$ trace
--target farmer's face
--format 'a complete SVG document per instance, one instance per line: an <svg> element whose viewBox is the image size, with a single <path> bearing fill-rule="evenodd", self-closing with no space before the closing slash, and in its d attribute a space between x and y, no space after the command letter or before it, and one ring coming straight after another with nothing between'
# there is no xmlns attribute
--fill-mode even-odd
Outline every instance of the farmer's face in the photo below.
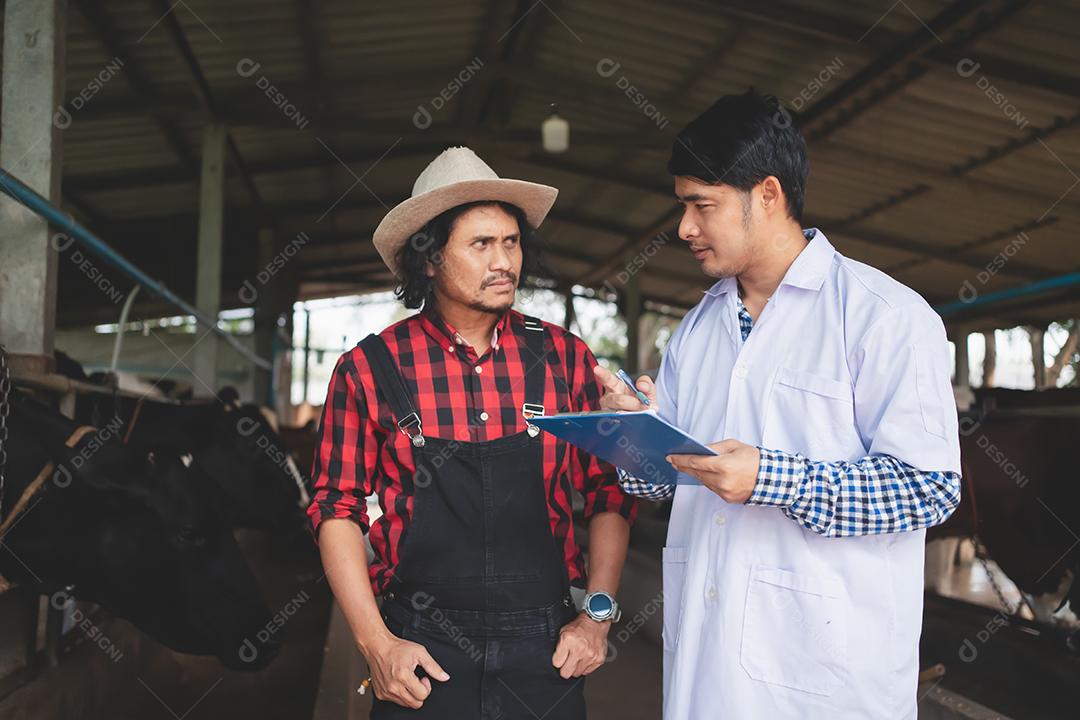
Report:
<svg viewBox="0 0 1080 720"><path fill-rule="evenodd" d="M515 217L496 204L472 207L456 219L447 242L438 257L428 262L427 275L433 279L439 303L449 302L464 305L476 310L500 314L513 305L522 266L522 252L520 230Z"/></svg>

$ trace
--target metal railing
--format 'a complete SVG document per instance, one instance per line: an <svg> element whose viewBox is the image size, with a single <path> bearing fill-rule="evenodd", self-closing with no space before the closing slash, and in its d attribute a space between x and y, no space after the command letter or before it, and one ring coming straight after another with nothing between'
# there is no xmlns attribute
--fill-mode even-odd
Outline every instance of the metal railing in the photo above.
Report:
<svg viewBox="0 0 1080 720"><path fill-rule="evenodd" d="M68 233L89 251L106 263L114 267L136 283L174 305L219 336L239 353L261 369L272 370L272 363L256 354L244 345L234 336L218 327L216 318L212 318L174 293L161 282L151 277L92 232L31 188L6 171L0 171L0 190L7 195L44 219L52 225Z"/></svg>

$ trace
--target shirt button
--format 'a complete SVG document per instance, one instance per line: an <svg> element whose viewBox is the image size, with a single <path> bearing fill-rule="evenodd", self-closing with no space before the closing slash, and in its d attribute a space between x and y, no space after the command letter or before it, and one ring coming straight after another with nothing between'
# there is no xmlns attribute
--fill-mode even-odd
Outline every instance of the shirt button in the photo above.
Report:
<svg viewBox="0 0 1080 720"><path fill-rule="evenodd" d="M715 587L710 587L707 592L707 598L714 601L717 597L718 593Z"/></svg>
<svg viewBox="0 0 1080 720"><path fill-rule="evenodd" d="M734 375L737 379L741 380L745 379L748 375L748 369L743 365L738 365L734 371Z"/></svg>
<svg viewBox="0 0 1080 720"><path fill-rule="evenodd" d="M486 411L482 411L479 416L480 420L485 421L489 420L489 415Z"/></svg>
<svg viewBox="0 0 1080 720"><path fill-rule="evenodd" d="M481 374L482 372L482 366L478 366L480 365L474 367L476 375L477 374Z"/></svg>
<svg viewBox="0 0 1080 720"><path fill-rule="evenodd" d="M714 520L717 526L723 526L726 522L726 517L721 513L716 513Z"/></svg>

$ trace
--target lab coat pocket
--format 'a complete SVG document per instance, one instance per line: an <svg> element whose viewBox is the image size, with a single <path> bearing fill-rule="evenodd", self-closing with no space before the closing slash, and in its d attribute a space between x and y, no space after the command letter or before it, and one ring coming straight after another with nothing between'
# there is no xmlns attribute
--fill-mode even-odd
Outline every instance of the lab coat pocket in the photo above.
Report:
<svg viewBox="0 0 1080 720"><path fill-rule="evenodd" d="M863 447L855 426L853 388L849 382L819 375L804 370L782 366L777 369L764 420L762 442L765 447L801 454L815 460L842 460L863 454Z"/></svg>
<svg viewBox="0 0 1080 720"><path fill-rule="evenodd" d="M777 382L786 386L810 392L827 397L843 400L851 401L853 397L852 386L848 383L817 375L809 372L788 367L779 367L777 373Z"/></svg>
<svg viewBox="0 0 1080 720"><path fill-rule="evenodd" d="M744 617L740 659L743 669L755 680L828 697L839 687L845 674L848 607L842 584L838 581L761 566L753 566L751 572Z"/></svg>
<svg viewBox="0 0 1080 720"><path fill-rule="evenodd" d="M673 652L677 642L682 609L683 591L687 567L688 547L664 547L662 551L663 620L662 633L664 652Z"/></svg>

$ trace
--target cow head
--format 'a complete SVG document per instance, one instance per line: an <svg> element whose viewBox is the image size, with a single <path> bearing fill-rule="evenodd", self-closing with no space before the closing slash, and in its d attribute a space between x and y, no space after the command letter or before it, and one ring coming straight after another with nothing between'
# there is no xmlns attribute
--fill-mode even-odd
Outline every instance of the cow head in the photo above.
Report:
<svg viewBox="0 0 1080 720"><path fill-rule="evenodd" d="M221 412L216 415L212 435L196 454L197 462L218 481L231 509L231 521L237 526L263 529L278 535L301 531L306 525L306 509L310 502L307 479L300 471L292 454L275 430L271 421L257 405L239 403L234 396L223 391L220 401Z"/></svg>
<svg viewBox="0 0 1080 720"><path fill-rule="evenodd" d="M15 486L24 486L48 461L57 465L39 498L3 540L19 563L0 558L4 573L24 583L39 582L43 591L52 593L54 606L65 599L69 585L77 598L97 602L177 652L215 655L230 668L253 670L269 662L277 652L275 642L259 640L260 631L271 617L253 575L220 511L221 500L217 486L180 453L135 451L114 437L89 434L73 449L63 444L74 428L46 407L21 401L12 417L8 476Z"/></svg>

